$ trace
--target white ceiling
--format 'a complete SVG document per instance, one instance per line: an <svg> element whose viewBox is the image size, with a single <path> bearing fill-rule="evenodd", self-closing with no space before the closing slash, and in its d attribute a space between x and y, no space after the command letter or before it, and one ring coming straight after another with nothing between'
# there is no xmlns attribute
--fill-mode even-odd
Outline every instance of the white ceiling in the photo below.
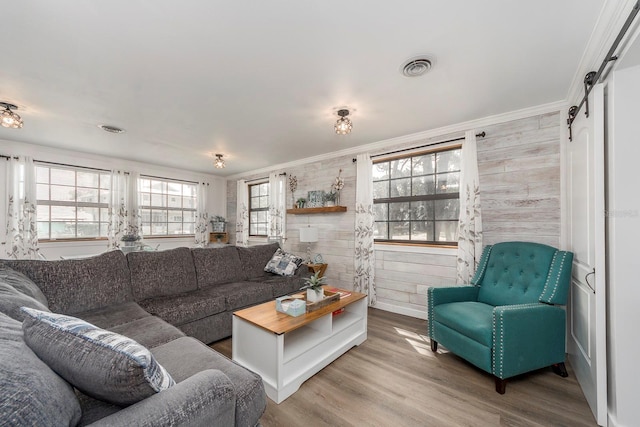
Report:
<svg viewBox="0 0 640 427"><path fill-rule="evenodd" d="M472 1L414 0L393 1L341 0L308 1L290 0L254 1L20 0L3 9L0 18L3 41L11 40L12 48L2 47L0 71L0 100L16 103L25 123L22 130L0 128L0 138L129 159L207 173L229 175L364 144L564 99L605 0ZM422 78L404 78L398 70L405 59L425 52L435 59L435 67ZM334 109L343 106L355 108L353 133L344 137L333 133ZM213 153L224 153L228 167L222 171L212 168ZM111 135L97 128L98 123L126 128L125 134Z"/></svg>

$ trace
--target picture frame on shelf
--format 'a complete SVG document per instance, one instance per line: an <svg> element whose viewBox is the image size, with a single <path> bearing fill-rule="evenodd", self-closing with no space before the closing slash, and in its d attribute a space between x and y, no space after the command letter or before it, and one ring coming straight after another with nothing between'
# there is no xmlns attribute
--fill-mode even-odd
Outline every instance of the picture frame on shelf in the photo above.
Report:
<svg viewBox="0 0 640 427"><path fill-rule="evenodd" d="M308 194L306 207L308 208L312 208L323 207L324 205L324 193L326 193L322 190L316 190L314 191L309 191Z"/></svg>

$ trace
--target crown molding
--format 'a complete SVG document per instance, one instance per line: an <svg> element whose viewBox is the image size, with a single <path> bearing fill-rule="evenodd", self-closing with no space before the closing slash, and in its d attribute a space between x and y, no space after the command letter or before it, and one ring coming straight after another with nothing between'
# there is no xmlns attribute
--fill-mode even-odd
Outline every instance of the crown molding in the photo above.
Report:
<svg viewBox="0 0 640 427"><path fill-rule="evenodd" d="M263 175L270 172L345 156L351 156L365 152L372 152L384 149L388 147L430 139L454 133L463 133L468 130L475 129L480 131L482 127L549 113L566 110L568 104L563 100L550 103L486 117L434 129L387 139L319 155L300 159L294 161L278 164L268 167L231 175L226 178L230 181L241 179L249 179L256 175Z"/></svg>

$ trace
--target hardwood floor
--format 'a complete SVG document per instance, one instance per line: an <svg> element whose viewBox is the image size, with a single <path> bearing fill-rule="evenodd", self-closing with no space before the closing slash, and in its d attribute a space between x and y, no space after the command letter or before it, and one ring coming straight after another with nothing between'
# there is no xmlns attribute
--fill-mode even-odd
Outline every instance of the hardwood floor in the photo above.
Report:
<svg viewBox="0 0 640 427"><path fill-rule="evenodd" d="M568 363L569 378L561 378L547 368L509 380L505 396L494 392L494 381L492 377L445 350L439 349L437 355L431 352L426 332L426 321L370 308L368 320L368 340L360 346L352 349L304 383L298 391L279 405L268 399L267 408L261 420L263 427L280 426L576 426L596 426L594 419L572 371ZM213 348L231 358L231 338L211 344Z"/></svg>

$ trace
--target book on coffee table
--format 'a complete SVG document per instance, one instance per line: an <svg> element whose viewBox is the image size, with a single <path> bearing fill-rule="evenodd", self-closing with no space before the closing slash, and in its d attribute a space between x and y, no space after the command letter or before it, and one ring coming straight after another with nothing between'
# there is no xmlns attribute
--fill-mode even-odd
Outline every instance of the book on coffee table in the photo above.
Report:
<svg viewBox="0 0 640 427"><path fill-rule="evenodd" d="M340 298L345 298L351 295L352 295L352 293L346 290L333 287L328 287L324 289L329 292L338 293L340 296Z"/></svg>

